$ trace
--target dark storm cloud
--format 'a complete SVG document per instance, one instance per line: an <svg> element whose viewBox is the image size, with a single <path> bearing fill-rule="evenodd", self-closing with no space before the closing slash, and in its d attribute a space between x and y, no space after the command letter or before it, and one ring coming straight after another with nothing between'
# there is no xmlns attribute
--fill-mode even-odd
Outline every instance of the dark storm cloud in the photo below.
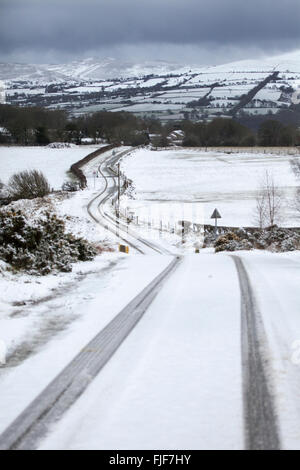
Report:
<svg viewBox="0 0 300 470"><path fill-rule="evenodd" d="M221 50L260 50L265 52L285 50L300 47L300 0L253 0L247 3L241 0L81 0L0 0L0 58L18 56L22 53L41 59L50 53L55 57L74 57L90 51L110 51L128 47L130 51L144 50L146 54L159 55L159 48L172 50L189 45L193 48L209 49L210 52Z"/></svg>

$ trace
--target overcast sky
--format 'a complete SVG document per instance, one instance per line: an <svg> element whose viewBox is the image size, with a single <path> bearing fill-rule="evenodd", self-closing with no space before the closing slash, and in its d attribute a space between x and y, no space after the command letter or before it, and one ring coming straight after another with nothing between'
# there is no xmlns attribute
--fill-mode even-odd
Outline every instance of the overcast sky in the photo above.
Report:
<svg viewBox="0 0 300 470"><path fill-rule="evenodd" d="M271 55L300 48L300 0L252 0L248 2L241 0L0 0L0 60L7 62L62 62L84 57L95 56L101 58L109 56L127 60L143 60L164 59L181 63L212 64L247 58L255 58L259 55Z"/></svg>

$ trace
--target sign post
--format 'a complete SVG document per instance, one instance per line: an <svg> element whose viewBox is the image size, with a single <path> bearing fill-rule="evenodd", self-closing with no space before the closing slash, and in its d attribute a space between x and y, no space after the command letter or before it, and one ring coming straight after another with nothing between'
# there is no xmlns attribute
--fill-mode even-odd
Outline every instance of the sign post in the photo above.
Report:
<svg viewBox="0 0 300 470"><path fill-rule="evenodd" d="M182 230L181 229L182 238L182 244L184 244L185 228L185 223L183 219L181 222Z"/></svg>
<svg viewBox="0 0 300 470"><path fill-rule="evenodd" d="M6 343L2 340L0 340L0 366L2 366L6 365L6 360L7 350Z"/></svg>
<svg viewBox="0 0 300 470"><path fill-rule="evenodd" d="M219 209L215 209L211 217L211 219L215 219L215 232L217 232L218 224L218 219L221 219L222 218L218 210Z"/></svg>
<svg viewBox="0 0 300 470"><path fill-rule="evenodd" d="M120 243L119 248L119 252L128 254L129 252L129 247L125 245L121 245Z"/></svg>
<svg viewBox="0 0 300 470"><path fill-rule="evenodd" d="M96 186L96 181L97 171L93 171L94 185L94 189Z"/></svg>

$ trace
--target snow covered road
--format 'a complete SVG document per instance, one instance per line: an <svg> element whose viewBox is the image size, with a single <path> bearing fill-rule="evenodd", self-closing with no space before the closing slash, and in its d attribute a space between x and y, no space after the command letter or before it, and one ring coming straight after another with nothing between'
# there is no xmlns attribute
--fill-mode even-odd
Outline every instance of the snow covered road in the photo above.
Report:
<svg viewBox="0 0 300 470"><path fill-rule="evenodd" d="M233 261L227 256L200 255L187 257L162 290L143 318L87 391L53 430L41 448L62 449L184 449L238 449L244 447L240 333L240 300L238 280Z"/></svg>
<svg viewBox="0 0 300 470"><path fill-rule="evenodd" d="M300 332L299 307L300 255L296 253L281 255L255 252L251 253L241 252L239 256L246 270L249 286L239 285L239 277L232 257L227 254L205 254L185 256L181 264L159 293L140 321L85 392L64 415L60 421L48 429L47 436L40 445L40 449L220 449L271 448L296 449L300 447L299 425L300 419L299 393L300 371L299 336ZM72 326L73 334L60 334L60 341L53 341L42 351L2 377L1 384L2 399L1 426L3 430L55 373L72 358L75 345L77 349L84 348L95 329L95 319L98 332L115 316L120 306L120 296L114 298L111 310L113 285L108 285L108 290L96 293L97 283L95 279L84 284L95 296L90 304L88 316ZM131 266L131 280L136 279L138 267L140 284L134 287L126 270L117 277L124 280L122 302L129 301L147 279L159 272L170 259L163 256L136 256L125 259ZM247 363L244 356L248 341L254 333L253 353ZM243 304L248 305L248 316L253 317L254 327L249 323L245 329ZM96 315L100 301L102 308L101 316Z"/></svg>
<svg viewBox="0 0 300 470"><path fill-rule="evenodd" d="M238 275L231 256L206 254L186 256L181 265L162 290L141 321L87 391L52 430L40 449L184 449L242 449L246 448L267 449L300 449L300 395L299 389L300 377L299 343L300 325L299 304L300 254L276 255L269 253L242 253L240 255L245 266L252 297L248 313L252 316L256 330L253 344L254 356L249 355L250 364L244 356L248 341L242 333L243 303L248 303L244 289L240 290ZM245 333L254 334L249 324Z"/></svg>

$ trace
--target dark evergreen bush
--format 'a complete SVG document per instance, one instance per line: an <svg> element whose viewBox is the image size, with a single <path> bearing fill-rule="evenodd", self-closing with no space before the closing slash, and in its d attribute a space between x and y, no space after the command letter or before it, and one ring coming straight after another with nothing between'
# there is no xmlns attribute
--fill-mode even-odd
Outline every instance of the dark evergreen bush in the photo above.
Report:
<svg viewBox="0 0 300 470"><path fill-rule="evenodd" d="M84 240L76 238L72 235L65 232L65 226L63 221L59 219L54 215L46 212L45 216L30 224L21 211L16 212L0 211L0 259L8 263L17 270L24 270L31 274L38 274L45 275L54 270L65 272L72 272L72 263L79 261L85 261L92 260L96 254L96 250L91 244Z"/></svg>
<svg viewBox="0 0 300 470"><path fill-rule="evenodd" d="M217 238L214 243L215 250L216 252L227 251L250 250L255 249L263 249L278 252L282 252L299 250L300 246L300 233L292 229L284 228L280 228L275 225L263 230L251 231L251 232L246 229L237 229L234 231L231 230Z"/></svg>

